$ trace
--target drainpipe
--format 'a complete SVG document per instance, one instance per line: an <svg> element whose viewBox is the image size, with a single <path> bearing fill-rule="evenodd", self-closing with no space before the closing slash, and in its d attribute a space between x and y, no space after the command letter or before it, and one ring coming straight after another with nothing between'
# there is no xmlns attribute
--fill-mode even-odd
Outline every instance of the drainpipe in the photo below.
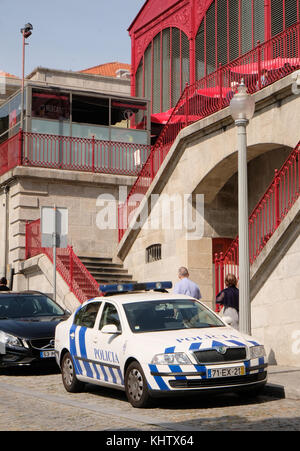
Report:
<svg viewBox="0 0 300 451"><path fill-rule="evenodd" d="M3 207L5 207L5 212L3 220L3 228L2 239L4 253L3 251L1 258L0 271L1 277L6 277L6 272L8 260L8 209L9 211L8 199L9 187L5 186L3 190L5 196L3 204Z"/></svg>

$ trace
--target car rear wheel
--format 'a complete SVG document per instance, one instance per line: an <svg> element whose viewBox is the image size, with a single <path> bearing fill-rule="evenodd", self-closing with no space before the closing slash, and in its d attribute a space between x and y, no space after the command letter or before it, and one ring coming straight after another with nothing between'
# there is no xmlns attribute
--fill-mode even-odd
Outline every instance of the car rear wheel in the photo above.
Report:
<svg viewBox="0 0 300 451"><path fill-rule="evenodd" d="M82 391L84 385L85 384L78 380L76 376L74 363L72 358L69 352L67 352L63 357L61 367L62 375L62 379L65 389L69 392L74 393Z"/></svg>
<svg viewBox="0 0 300 451"><path fill-rule="evenodd" d="M138 408L150 407L152 399L149 394L147 382L142 369L139 363L135 361L131 363L128 367L126 371L125 378L125 389L128 401L130 402L132 406Z"/></svg>

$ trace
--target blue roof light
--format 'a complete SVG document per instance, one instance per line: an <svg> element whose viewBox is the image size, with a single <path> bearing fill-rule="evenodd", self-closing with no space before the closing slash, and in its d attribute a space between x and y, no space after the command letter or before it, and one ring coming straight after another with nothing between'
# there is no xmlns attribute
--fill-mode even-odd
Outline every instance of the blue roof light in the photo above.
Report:
<svg viewBox="0 0 300 451"><path fill-rule="evenodd" d="M111 293L115 293L130 292L139 291L160 290L164 290L172 288L172 281L165 281L163 282L157 282L135 283L118 284L106 285L100 285L99 288L100 291L105 294Z"/></svg>

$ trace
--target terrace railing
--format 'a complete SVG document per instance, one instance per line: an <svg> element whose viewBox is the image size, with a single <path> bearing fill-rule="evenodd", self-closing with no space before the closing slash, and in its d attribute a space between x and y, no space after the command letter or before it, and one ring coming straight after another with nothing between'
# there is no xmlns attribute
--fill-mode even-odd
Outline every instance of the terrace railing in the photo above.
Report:
<svg viewBox="0 0 300 451"><path fill-rule="evenodd" d="M99 285L74 252L72 247L68 246L67 248L58 248L57 251L56 260L57 270L67 284L70 290L77 298L82 303L89 299L100 295L99 289ZM41 238L40 221L39 219L26 224L26 244L25 257L27 259L40 254L45 254L53 265L53 252L52 248L43 248L41 245Z"/></svg>
<svg viewBox="0 0 300 451"><path fill-rule="evenodd" d="M79 171L137 176L141 168L149 156L151 146L131 143L103 141L93 139L60 136L54 135L24 132L20 130L17 135L0 144L0 175L17 166L26 166Z"/></svg>
<svg viewBox="0 0 300 451"><path fill-rule="evenodd" d="M168 121L150 152L149 156L143 167L124 204L119 207L119 240L121 240L129 226L133 211L137 209L141 201L141 195L145 195L178 134L186 126L210 115L228 106L237 86L243 78L250 94L254 93L284 77L300 67L300 22L294 25L270 40L263 43L258 43L257 47L239 58L228 64L198 81L194 84L186 87L172 112Z"/></svg>

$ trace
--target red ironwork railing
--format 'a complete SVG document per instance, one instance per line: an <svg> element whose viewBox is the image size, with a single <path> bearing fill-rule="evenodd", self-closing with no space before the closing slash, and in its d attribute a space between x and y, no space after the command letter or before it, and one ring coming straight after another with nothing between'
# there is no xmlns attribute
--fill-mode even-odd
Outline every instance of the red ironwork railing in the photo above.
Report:
<svg viewBox="0 0 300 451"><path fill-rule="evenodd" d="M253 211L249 218L249 251L250 265L254 262L270 238L274 233L300 195L300 141L286 161L280 169L275 171L275 177L263 196ZM215 293L218 294L224 287L225 276L230 273L235 274L238 279L239 271L238 236L231 244L225 253L215 254Z"/></svg>
<svg viewBox="0 0 300 451"><path fill-rule="evenodd" d="M130 143L97 140L93 138L92 139L60 136L34 133L24 133L23 160L23 165L27 166L51 168L101 173L131 175L136 176L147 159L150 152L150 146L146 145Z"/></svg>
<svg viewBox="0 0 300 451"><path fill-rule="evenodd" d="M81 303L96 296L100 296L99 285L74 252L72 247L68 246L67 248L58 248L57 251L56 260L57 270L69 287L70 291L73 292ZM52 248L43 248L41 245L41 240L40 219L26 224L26 242L25 259L44 253L50 260L53 264L53 252Z"/></svg>
<svg viewBox="0 0 300 451"><path fill-rule="evenodd" d="M24 132L20 131L17 134L0 145L0 175L17 166L26 166L91 172L98 173L117 174L137 176L141 168L149 156L151 146L139 144L96 140L94 138L90 139Z"/></svg>
<svg viewBox="0 0 300 451"><path fill-rule="evenodd" d="M151 184L180 130L186 126L210 115L228 106L238 84L243 78L250 94L255 92L279 80L300 67L300 22L294 25L270 40L261 44L241 57L226 65L190 86L185 88L167 123L161 133L129 194L125 203L119 207L119 240L121 240L130 223L134 210L136 210Z"/></svg>
<svg viewBox="0 0 300 451"><path fill-rule="evenodd" d="M16 166L21 165L22 159L22 134L18 133L7 140L0 144L0 176L7 172Z"/></svg>

